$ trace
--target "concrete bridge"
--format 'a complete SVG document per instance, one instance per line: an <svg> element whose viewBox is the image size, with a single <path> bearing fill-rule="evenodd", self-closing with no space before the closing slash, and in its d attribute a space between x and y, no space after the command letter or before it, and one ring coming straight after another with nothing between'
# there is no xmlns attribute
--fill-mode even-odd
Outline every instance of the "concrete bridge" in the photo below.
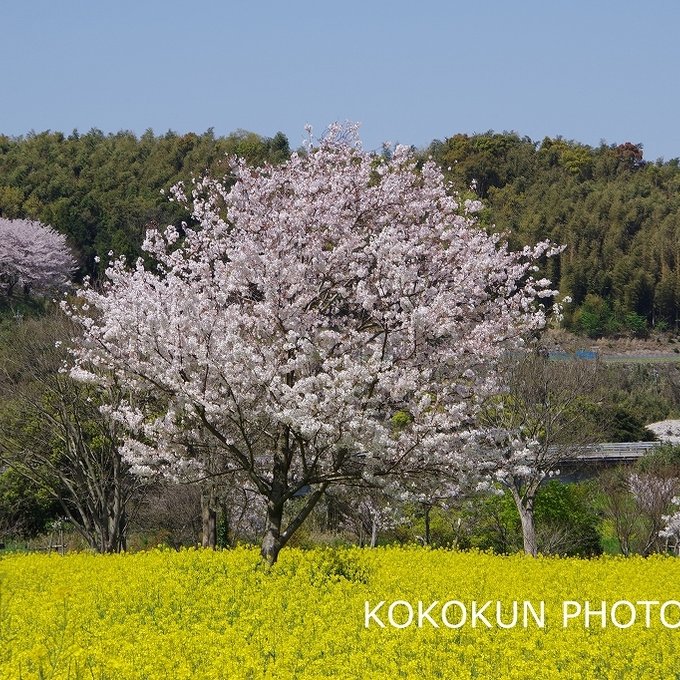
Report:
<svg viewBox="0 0 680 680"><path fill-rule="evenodd" d="M594 444L582 448L577 452L563 457L557 466L560 472L558 477L562 482L579 481L594 476L600 470L618 465L631 465L648 452L664 443L660 441L650 441L649 442L609 443Z"/></svg>
<svg viewBox="0 0 680 680"><path fill-rule="evenodd" d="M565 458L565 462L583 462L605 464L633 463L643 455L664 442L659 441L649 441L647 442L613 443L605 443L590 445L586 447L573 456Z"/></svg>

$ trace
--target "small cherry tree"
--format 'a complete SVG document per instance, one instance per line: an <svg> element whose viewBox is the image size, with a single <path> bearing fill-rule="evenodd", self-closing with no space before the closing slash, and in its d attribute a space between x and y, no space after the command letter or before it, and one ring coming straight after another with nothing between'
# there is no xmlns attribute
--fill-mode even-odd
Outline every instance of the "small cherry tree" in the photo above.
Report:
<svg viewBox="0 0 680 680"><path fill-rule="evenodd" d="M208 435L265 501L267 519L261 554L270 564L329 487L361 478L366 482L430 464L455 465L474 415L477 397L491 394L497 386L489 369L505 349L545 324L545 314L537 298L550 296L549 281L533 279L537 259L552 250L547 242L515 254L475 225L476 201L461 201L449 191L438 168L430 161L420 167L408 148L397 146L390 160L362 151L354 128L332 126L322 140L280 166L254 169L235 159L228 184L208 178L195 182L190 198L179 185L172 198L190 206L192 223L148 232L143 246L147 257L130 268L122 258L110 263L104 290L83 289L82 336L76 345L74 377L104 383L113 376L135 396L127 405L111 408L111 416L125 423L129 431L123 454L137 470L161 469L175 473L201 467L191 443ZM395 426L394 415L407 414L406 422Z"/></svg>
<svg viewBox="0 0 680 680"><path fill-rule="evenodd" d="M536 532L534 512L536 497L543 482L559 470L560 465L572 460L597 438L597 434L587 416L585 405L597 386L599 375L597 363L590 360L552 361L545 350L535 348L506 358L497 374L503 392L488 400L478 418L478 434L472 457L475 473L485 475L512 496L520 518L525 553L536 556L539 549Z"/></svg>
<svg viewBox="0 0 680 680"><path fill-rule="evenodd" d="M680 505L680 497L674 497L671 502L672 514L662 516L663 527L659 532L659 537L665 540L666 551L670 549L677 555L680 555L680 511L677 510Z"/></svg>
<svg viewBox="0 0 680 680"><path fill-rule="evenodd" d="M66 285L76 267L76 263L63 235L37 221L22 219L12 220L0 217L0 294L9 297L19 288L25 293L42 293Z"/></svg>

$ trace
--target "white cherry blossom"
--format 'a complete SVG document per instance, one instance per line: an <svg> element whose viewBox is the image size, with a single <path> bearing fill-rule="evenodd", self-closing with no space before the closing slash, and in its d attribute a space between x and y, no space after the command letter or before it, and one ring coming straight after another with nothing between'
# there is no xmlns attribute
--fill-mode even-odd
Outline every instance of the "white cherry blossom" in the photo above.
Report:
<svg viewBox="0 0 680 680"><path fill-rule="evenodd" d="M545 323L545 311L536 298L552 294L547 280L535 281L532 268L551 246L546 242L516 254L477 226L471 210L448 192L440 170L430 161L419 168L409 149L397 146L390 160L362 151L355 128L335 125L319 143L281 166L254 169L235 159L225 182L206 177L171 192L174 200L187 204L191 216L183 226L149 231L144 243L147 259L129 267L122 258L111 262L103 290L86 287L81 296L97 313L84 318L83 334L75 350L75 378L119 381L134 395L118 418L133 425L124 453L138 469L179 467L201 443L221 448L265 502L268 511L262 553L271 563L329 485L399 474L426 464L454 465L461 449L460 436L470 428L478 398L497 388L489 369L501 354ZM303 488L310 491L294 514L283 516L292 498ZM401 426L394 423L396 413L408 414Z"/></svg>

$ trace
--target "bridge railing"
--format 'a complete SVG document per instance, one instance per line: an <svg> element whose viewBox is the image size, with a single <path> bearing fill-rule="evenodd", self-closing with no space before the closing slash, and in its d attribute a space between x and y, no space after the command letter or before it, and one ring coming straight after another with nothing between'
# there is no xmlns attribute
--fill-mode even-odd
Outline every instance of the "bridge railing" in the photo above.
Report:
<svg viewBox="0 0 680 680"><path fill-rule="evenodd" d="M589 445L580 449L576 452L568 454L562 459L566 462L591 461L629 461L639 458L662 443L658 441L652 441L650 442L606 443Z"/></svg>

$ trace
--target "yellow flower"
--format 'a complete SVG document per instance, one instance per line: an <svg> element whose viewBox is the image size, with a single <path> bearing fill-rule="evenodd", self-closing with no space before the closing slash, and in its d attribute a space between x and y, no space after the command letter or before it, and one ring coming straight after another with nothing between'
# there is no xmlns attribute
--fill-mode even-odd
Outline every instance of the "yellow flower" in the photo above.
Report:
<svg viewBox="0 0 680 680"><path fill-rule="evenodd" d="M589 560L508 556L393 547L376 549L286 550L273 570L262 569L256 550L241 548L226 551L168 550L110 556L78 554L64 556L9 555L0 559L0 678L176 678L180 679L337 678L674 678L680 649L680 560L666 557Z"/></svg>

